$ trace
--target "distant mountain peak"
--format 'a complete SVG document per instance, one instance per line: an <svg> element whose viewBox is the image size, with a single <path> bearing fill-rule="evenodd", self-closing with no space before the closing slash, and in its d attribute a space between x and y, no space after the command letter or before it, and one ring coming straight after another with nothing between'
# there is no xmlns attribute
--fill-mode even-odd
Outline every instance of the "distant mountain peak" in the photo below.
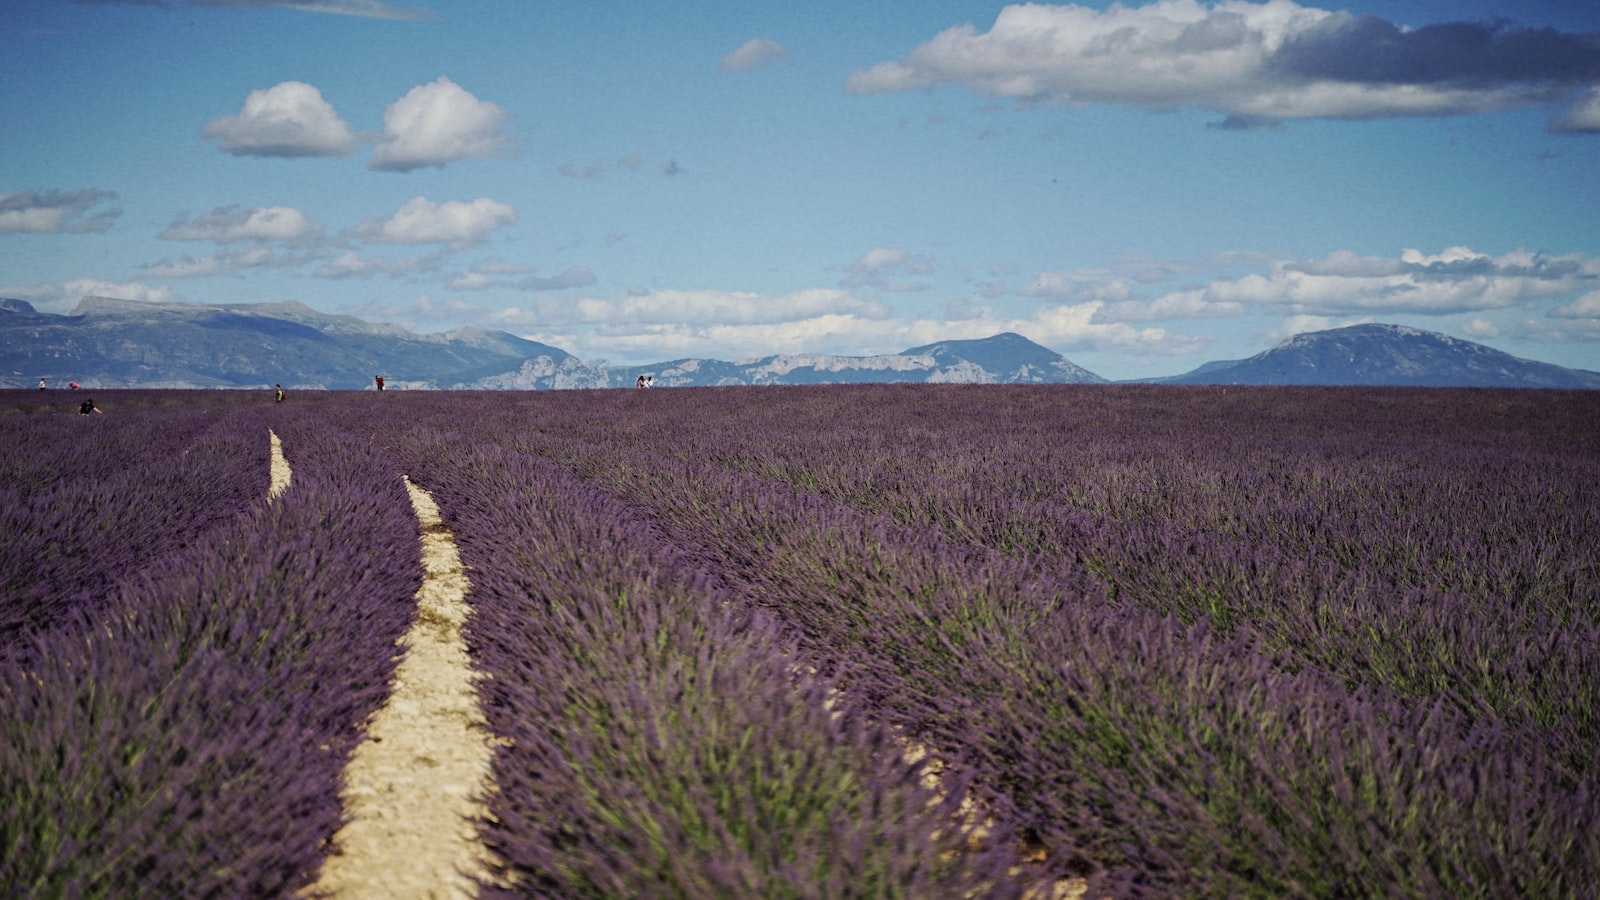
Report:
<svg viewBox="0 0 1600 900"><path fill-rule="evenodd" d="M1600 388L1600 374L1523 359L1478 343L1403 325L1373 323L1300 333L1255 356L1225 364L1210 364L1163 382L1193 384L1324 385L1362 385L1488 387Z"/></svg>
<svg viewBox="0 0 1600 900"><path fill-rule="evenodd" d="M1019 383L1065 382L1070 383L1102 383L1105 379L1072 363L1059 354L1015 332L1004 332L986 338L976 339L951 339L908 349L900 355L930 357L949 370L950 380Z"/></svg>

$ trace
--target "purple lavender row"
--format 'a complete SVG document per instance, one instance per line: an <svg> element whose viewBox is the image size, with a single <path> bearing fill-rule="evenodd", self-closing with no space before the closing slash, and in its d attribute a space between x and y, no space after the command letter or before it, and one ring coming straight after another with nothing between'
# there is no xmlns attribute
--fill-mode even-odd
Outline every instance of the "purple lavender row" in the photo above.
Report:
<svg viewBox="0 0 1600 900"><path fill-rule="evenodd" d="M721 579L800 622L815 645L855 654L857 687L880 692L887 707L946 730L1054 848L1124 887L1162 892L1197 885L1224 892L1261 880L1293 893L1401 892L1581 896L1596 879L1596 854L1577 838L1596 825L1593 777L1561 770L1572 757L1548 722L1508 713L1467 715L1447 690L1420 704L1380 679L1357 688L1277 649L1262 628L1186 628L1155 613L1096 605L1079 572L1061 585L1036 552L986 544L975 525L998 506L975 491L963 495L975 517L951 517L970 508L938 499L903 529L771 481L787 462L781 454L740 455L736 444L757 435L791 453L813 435L894 434L897 425L935 448L929 455L891 441L800 471L818 487L856 491L855 506L870 506L883 468L863 479L857 461L918 460L948 478L973 480L989 462L1012 466L1013 477L997 487L1034 502L1065 484L1051 469L1027 477L1012 448L998 454L950 424L974 419L974 410L912 408L908 421L889 404L864 404L873 428L822 427L819 410L850 424L849 393L751 392L724 406L692 392L651 405L586 396L583 409L546 401L511 410L453 408L474 430L465 441L500 441L560 460L650 516L675 540L713 562ZM1103 406L1096 413L1128 433L1125 444L1089 442L1076 461L1079 481L1183 472L1176 464L1197 433L1195 425L1162 443L1159 396L1135 394L1126 408ZM1550 433L1581 441L1585 398L1540 395L1489 396L1503 416L1539 411L1551 422L1514 421L1478 439L1565 467L1583 492L1585 444L1564 455ZM1394 415L1417 416L1438 438L1416 450L1361 434L1348 422L1313 423L1311 440L1276 447L1283 462L1345 442L1356 455L1375 445L1414 471L1462 434L1477 414L1471 403L1435 409L1397 404ZM1205 503L1229 499L1202 476L1190 490L1137 479L1116 487L1131 522L1205 512L1219 522L1238 512ZM1101 534L1144 536L1142 567L1181 584L1182 544L1153 540L1103 511L1086 519L1058 506L1085 545L1102 555L1116 548ZM1330 469L1336 477L1323 490L1292 472L1286 484L1327 507L1327 530L1362 510L1350 501L1380 497L1347 478L1373 468ZM1537 599L1581 624L1594 608L1580 569L1566 568L1571 587L1545 585ZM1492 482L1475 483L1459 461L1437 479L1443 495L1481 497ZM1339 623L1348 597L1292 594L1313 619ZM1582 506L1555 526L1568 551L1594 539ZM1562 493L1547 486L1501 497L1506 516L1531 518L1523 505ZM1506 595L1467 595L1458 588L1432 598L1478 611ZM1259 393L1234 414L1294 419ZM1037 537L1049 520L998 520L1002 533ZM1345 652L1354 635L1341 626L1327 633L1330 659ZM966 393L991 417L1005 392ZM1568 651L1574 666L1595 658L1580 641ZM1366 573L1369 582L1394 581L1392 566ZM1557 621L1530 622L1547 642ZM1261 600L1289 582L1268 582L1253 599ZM1024 563L1021 578L1005 569L1005 557ZM939 532L978 542L964 551ZM752 463L765 478L729 474ZM1573 679L1580 669L1558 664L1557 678ZM1583 680L1552 684L1578 695ZM1168 585L1139 600L1158 604ZM912 489L889 498L917 502Z"/></svg>
<svg viewBox="0 0 1600 900"><path fill-rule="evenodd" d="M722 590L671 542L608 495L585 487L561 468L464 434L427 427L445 419L419 411L420 401L407 403L406 428L383 435L408 473L438 501L471 576L469 639L475 660L490 676L482 683L492 730L511 740L496 759L492 816L483 830L517 896L843 896L860 894L1016 896L1028 879L1005 872L1016 856L1006 847L966 850L971 828L951 818L962 792L957 783L939 801L920 780L920 764L907 761L892 733L847 705L830 712L830 683L801 676L804 661L771 620ZM393 428L354 415L353 427Z"/></svg>
<svg viewBox="0 0 1600 900"><path fill-rule="evenodd" d="M113 416L5 416L0 431L4 462L0 477L0 532L9 536L0 545L0 653L7 652L26 630L48 628L76 607L95 607L118 581L230 521L265 495L267 464L266 424L253 410L159 407L124 401Z"/></svg>
<svg viewBox="0 0 1600 900"><path fill-rule="evenodd" d="M340 774L368 716L385 698L399 638L409 623L421 578L417 525L400 479L366 444L313 415L284 409L272 417L294 467L293 485L275 504L256 501L246 514L199 536L115 585L104 616L85 615L30 637L27 661L0 663L0 809L0 893L9 896L284 896L310 885L341 819Z"/></svg>
<svg viewBox="0 0 1600 900"><path fill-rule="evenodd" d="M681 459L716 459L722 466L820 493L1043 566L1089 570L1104 581L1110 597L1232 630L1245 627L1305 665L1327 668L1350 682L1428 700L1441 696L1466 713L1486 708L1513 722L1532 722L1580 772L1600 761L1600 708L1593 693L1569 689L1600 677L1600 439L1592 427L1600 406L1592 392L1340 390L986 389L982 406L966 402L973 388L923 392L894 386L860 390L853 403L872 410L873 428L828 428L811 417L803 391L762 394L760 404L707 404L693 411L693 424L651 449Z"/></svg>

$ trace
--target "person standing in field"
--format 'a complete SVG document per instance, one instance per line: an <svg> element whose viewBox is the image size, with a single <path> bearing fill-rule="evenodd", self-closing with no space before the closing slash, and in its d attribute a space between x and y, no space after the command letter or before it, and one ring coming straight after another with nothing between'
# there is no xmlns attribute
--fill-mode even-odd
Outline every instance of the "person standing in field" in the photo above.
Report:
<svg viewBox="0 0 1600 900"><path fill-rule="evenodd" d="M380 375L375 375L375 380L376 390L380 392L384 390L385 385L384 378Z"/></svg>
<svg viewBox="0 0 1600 900"><path fill-rule="evenodd" d="M282 403L286 397L285 393L280 384L275 384L276 393L275 396L275 402Z"/></svg>
<svg viewBox="0 0 1600 900"><path fill-rule="evenodd" d="M40 377L38 384L38 390L46 390L46 380L44 377Z"/></svg>

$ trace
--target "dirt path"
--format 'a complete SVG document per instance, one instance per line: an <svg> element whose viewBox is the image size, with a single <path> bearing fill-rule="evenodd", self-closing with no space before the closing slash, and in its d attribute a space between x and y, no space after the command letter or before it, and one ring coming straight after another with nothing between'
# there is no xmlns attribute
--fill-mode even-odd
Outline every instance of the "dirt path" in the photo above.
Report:
<svg viewBox="0 0 1600 900"><path fill-rule="evenodd" d="M369 722L366 740L356 749L346 769L343 799L349 821L334 837L336 848L308 892L333 897L410 898L467 898L478 893L472 876L487 877L488 852L478 840L473 820L489 815L482 799L491 789L492 738L481 710L461 628L469 613L464 596L468 583L453 540L429 494L405 480L421 526L425 577L417 596L418 612L411 628L401 641L405 656L396 671L389 701Z"/></svg>
<svg viewBox="0 0 1600 900"><path fill-rule="evenodd" d="M288 488L291 478L291 471L283 454L281 440L269 427L270 451L271 455L270 470L270 485L267 497L269 502L273 501Z"/></svg>

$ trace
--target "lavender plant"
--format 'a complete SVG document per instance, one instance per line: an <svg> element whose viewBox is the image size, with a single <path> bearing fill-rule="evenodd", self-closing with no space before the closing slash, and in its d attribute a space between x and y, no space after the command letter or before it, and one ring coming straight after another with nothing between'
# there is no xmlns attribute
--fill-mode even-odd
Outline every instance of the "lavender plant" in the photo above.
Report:
<svg viewBox="0 0 1600 900"><path fill-rule="evenodd" d="M296 452L294 486L270 507L258 496L249 511L118 582L106 603L27 636L31 651L0 663L0 707L6 710L0 758L0 891L9 896L264 896L290 894L309 885L340 819L338 781L368 714L382 701L420 578L417 527L398 477L331 422L285 415L276 424Z"/></svg>

